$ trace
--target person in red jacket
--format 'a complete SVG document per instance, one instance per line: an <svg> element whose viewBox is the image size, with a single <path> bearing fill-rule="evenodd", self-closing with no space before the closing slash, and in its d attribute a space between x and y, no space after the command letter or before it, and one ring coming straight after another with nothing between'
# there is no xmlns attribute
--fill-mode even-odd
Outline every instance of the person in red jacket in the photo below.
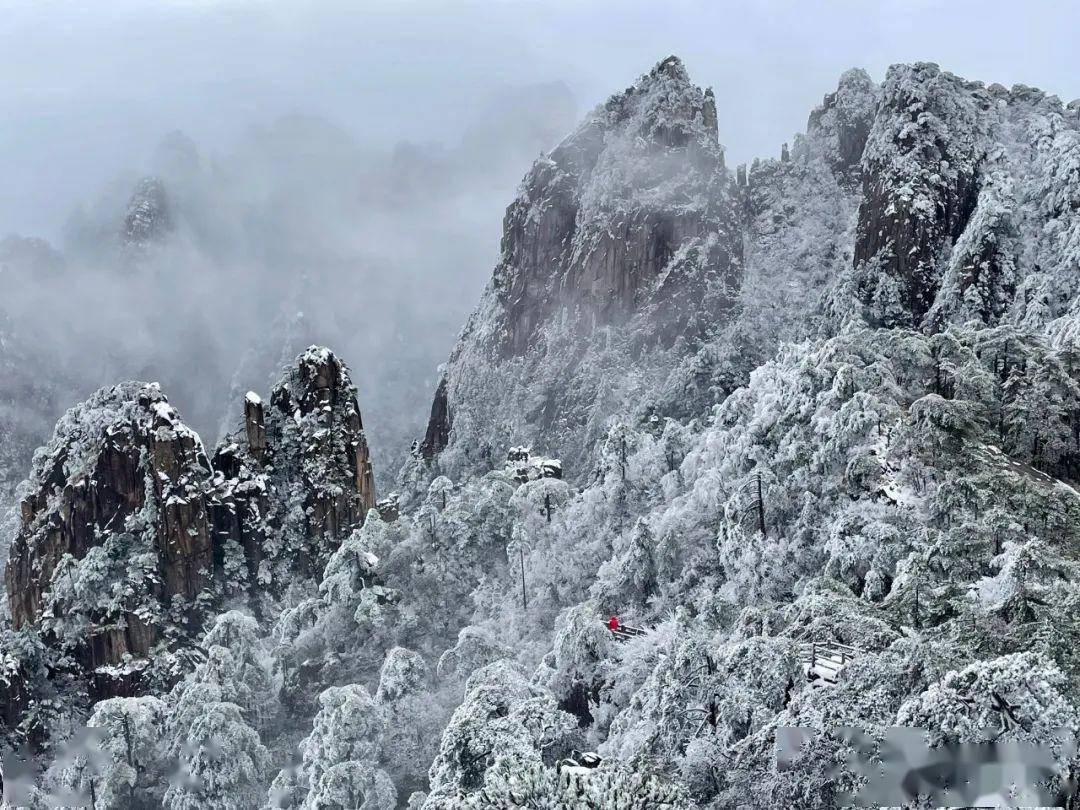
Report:
<svg viewBox="0 0 1080 810"><path fill-rule="evenodd" d="M615 616L611 616L608 622L608 626L610 631L614 632L618 630L620 626L619 619Z"/></svg>

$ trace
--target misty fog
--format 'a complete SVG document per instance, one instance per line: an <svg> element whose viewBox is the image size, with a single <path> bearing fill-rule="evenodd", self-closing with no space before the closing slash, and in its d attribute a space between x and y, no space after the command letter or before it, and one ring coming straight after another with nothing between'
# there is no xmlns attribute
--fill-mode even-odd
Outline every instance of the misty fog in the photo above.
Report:
<svg viewBox="0 0 1080 810"><path fill-rule="evenodd" d="M436 375L497 258L502 213L532 160L567 133L582 113L669 52L684 56L697 80L715 87L729 163L776 152L843 69L858 64L880 77L889 62L949 54L952 69L1008 82L1037 79L1051 90L1077 67L1067 34L1035 12L1021 16L986 4L881 4L871 16L859 4L835 3L808 17L792 3L759 3L738 11L702 3L467 3L275 4L233 0L219 3L12 3L0 28L0 64L8 81L0 92L0 425L0 456L15 461L0 489L9 492L60 412L98 388L128 378L156 379L209 446L233 426L246 389L265 392L280 363L312 341L333 347L354 370L381 487L388 486L410 441L421 433ZM134 255L119 244L131 191L148 174L162 179L172 225L165 238ZM981 40L955 42L962 20L976 11L996 42L991 55ZM1024 46L1024 33L1041 37L1037 52Z"/></svg>
<svg viewBox="0 0 1080 810"><path fill-rule="evenodd" d="M509 88L481 109L458 143L446 146L402 142L390 149L363 148L352 135L325 119L295 115L253 125L229 152L211 156L181 132L165 135L149 161L149 171L163 182L171 227L162 239L137 252L121 247L121 231L129 198L141 175L126 172L69 215L60 251L9 236L1 252L6 264L5 306L15 337L46 364L73 402L103 384L130 378L156 380L209 444L234 425L245 390L265 391L278 366L311 342L331 346L353 367L381 476L387 481L410 437L420 433L436 369L478 295L496 256L501 210L531 158L556 140L575 120L575 103L564 85ZM65 407L72 402L52 401L45 410Z"/></svg>
<svg viewBox="0 0 1080 810"><path fill-rule="evenodd" d="M995 0L750 0L0 0L0 624L0 807L439 810L504 807L830 808L874 787L847 749L884 756L893 729L986 766L946 762L931 775L969 776L964 802L1035 794L999 754L1020 751L1043 804L1076 793L1080 708L1080 116L1076 8ZM938 790L913 743L886 794L919 806Z"/></svg>

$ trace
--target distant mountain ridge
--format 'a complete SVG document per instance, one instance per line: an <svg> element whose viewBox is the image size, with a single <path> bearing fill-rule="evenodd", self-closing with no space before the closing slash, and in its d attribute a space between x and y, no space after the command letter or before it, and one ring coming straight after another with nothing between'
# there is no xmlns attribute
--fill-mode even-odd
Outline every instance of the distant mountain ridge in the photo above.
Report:
<svg viewBox="0 0 1080 810"><path fill-rule="evenodd" d="M577 464L571 475L579 475L609 415L646 415L651 411L684 418L701 413L735 388L785 340L798 339L823 326L831 333L852 319L883 325L910 325L933 330L974 318L989 325L1006 322L1040 325L1072 323L1080 239L1075 199L1080 109L1035 89L967 82L931 64L897 65L878 86L863 71L849 71L810 117L807 129L781 157L732 170L724 165L713 95L694 86L674 56L596 109L577 131L535 164L505 218L501 259L483 299L458 340L439 388L421 453L445 470L467 470L520 441L533 441Z"/></svg>
<svg viewBox="0 0 1080 810"><path fill-rule="evenodd" d="M778 158L726 167L715 99L671 56L601 106L529 172L505 217L500 262L442 372L426 433L400 472L401 490L378 502L357 391L342 359L315 345L288 364L267 401L249 392L235 426L210 454L154 384L131 382L103 389L63 416L25 481L6 578L12 621L0 623L0 743L32 745L32 806L45 807L58 796L123 807L356 807L421 810L506 807L833 808L859 787L834 728L859 728L878 740L895 725L927 729L930 743L1045 744L1063 729L1080 735L1080 596L1080 303L1080 109L1034 89L969 83L930 64L894 65L880 86L861 70L847 71ZM815 729L785 769L777 767L778 728ZM857 652L823 677L805 655L820 644ZM1076 751L1063 745L1056 765L1065 776L1080 772ZM629 639L611 633L611 619L640 630Z"/></svg>

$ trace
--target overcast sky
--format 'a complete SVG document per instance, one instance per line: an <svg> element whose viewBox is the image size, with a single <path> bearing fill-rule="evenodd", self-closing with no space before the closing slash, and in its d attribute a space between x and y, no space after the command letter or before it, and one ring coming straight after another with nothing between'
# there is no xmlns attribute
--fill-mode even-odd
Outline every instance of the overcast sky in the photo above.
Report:
<svg viewBox="0 0 1080 810"><path fill-rule="evenodd" d="M454 143L474 113L501 87L565 81L583 112L672 52L682 56L696 82L716 89L721 133L732 163L776 152L846 67L863 66L878 80L892 61L932 60L968 78L1037 85L1070 99L1080 94L1080 14L1073 3L993 2L692 2L688 0L591 2L259 2L252 0L58 2L54 0L4 0L0 39L0 232L56 237L74 201L86 199L122 169L145 164L162 133L180 128L210 151L227 148L246 126L292 111L320 115L339 123L363 144L384 145L403 140Z"/></svg>
<svg viewBox="0 0 1080 810"><path fill-rule="evenodd" d="M59 412L100 386L131 378L159 380L189 422L211 442L234 425L245 389L265 391L280 367L311 341L334 347L353 367L381 479L396 473L412 438L422 435L438 371L498 258L501 215L534 157L557 142L586 111L674 52L683 58L694 80L716 92L720 133L730 164L777 154L847 67L862 66L880 81L889 63L930 59L967 78L1040 86L1068 100L1080 95L1079 15L1073 3L930 2L742 3L647 0L517 2L184 0L0 0L0 235L43 236L65 252L67 271L54 276L36 269L14 277L0 299L23 349L7 344L31 382L55 381L49 408L26 402L19 418L39 426L26 445L43 441ZM162 173L177 228L137 273L117 262L123 211L139 176L150 169ZM165 135L178 129L191 139L171 137L167 151L156 149ZM31 259L40 249L11 239Z"/></svg>

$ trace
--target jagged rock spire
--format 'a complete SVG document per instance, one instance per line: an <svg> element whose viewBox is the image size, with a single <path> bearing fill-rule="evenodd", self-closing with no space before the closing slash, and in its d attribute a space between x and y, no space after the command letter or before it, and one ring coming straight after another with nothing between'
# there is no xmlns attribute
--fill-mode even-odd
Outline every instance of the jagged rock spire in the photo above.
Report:
<svg viewBox="0 0 1080 810"><path fill-rule="evenodd" d="M509 207L504 224L503 256L493 281L504 310L507 353L523 354L538 327L560 306L575 311L593 327L622 320L652 303L661 305L691 274L669 273L662 291L652 287L680 248L712 231L724 230L725 208L723 154L716 138L716 110L713 96L692 84L680 60L669 56L629 88L598 107L548 158L539 160L524 181L521 196ZM737 287L738 245L720 239L705 260ZM667 329L672 339L685 326L676 319Z"/></svg>
<svg viewBox="0 0 1080 810"><path fill-rule="evenodd" d="M315 576L349 532L361 525L376 501L372 464L355 389L347 366L328 348L312 346L296 358L273 388L268 405L253 391L245 396L242 428L221 442L215 454L214 467L224 475L223 488L237 518L235 531L244 547L250 578L276 590L286 586L290 578Z"/></svg>
<svg viewBox="0 0 1080 810"><path fill-rule="evenodd" d="M315 510L312 527L316 534L328 533L338 537L345 531L363 522L364 515L374 505L375 497L371 459L365 436L356 390L347 367L330 349L312 345L297 358L295 366L289 369L271 394L271 412L267 439L271 447L283 448L295 444L300 450L305 480L311 484Z"/></svg>
<svg viewBox="0 0 1080 810"><path fill-rule="evenodd" d="M141 250L161 241L173 228L172 216L164 185L159 178L149 176L139 181L132 193L125 216L121 232L121 243L124 248L132 250Z"/></svg>
<svg viewBox="0 0 1080 810"><path fill-rule="evenodd" d="M855 264L863 270L856 281L870 322L886 326L917 325L933 305L940 282L939 260L944 247L959 238L979 198L978 168L984 148L980 141L982 98L987 93L931 63L891 66L883 86L879 112L874 121L863 158L863 191L855 249Z"/></svg>
<svg viewBox="0 0 1080 810"><path fill-rule="evenodd" d="M427 434L417 450L429 460L452 442L452 419L475 416L486 425L500 407L515 410L476 432L492 437L505 431L506 424L526 417L527 403L460 410L459 385L476 391L475 373L459 369L466 356L495 355L502 363L529 358L515 383L527 387L534 374L544 378L549 330L580 336L585 345L608 329L638 332L642 344L670 345L679 339L694 340L723 320L740 285L742 249L734 181L724 167L723 152L717 138L717 114L714 94L694 85L678 57L667 57L628 88L595 108L549 155L536 161L505 215L501 257L483 303L466 328L435 399ZM586 391L596 382L588 379L577 389L582 399L576 412L550 402L535 421L546 426L552 419L576 427L589 419ZM506 449L473 447L468 453L501 455Z"/></svg>
<svg viewBox="0 0 1080 810"><path fill-rule="evenodd" d="M265 593L276 594L319 575L331 553L362 522L375 501L372 468L356 395L347 367L328 349L313 346L299 356L272 391L269 408L253 393L245 397L242 430L221 445L211 463L197 434L185 425L156 383L129 382L101 390L62 417L49 444L37 453L21 509L21 525L10 551L5 577L13 626L34 628L50 645L71 653L94 698L138 692L159 643L179 644L199 631L207 612L225 597L251 597L257 610Z"/></svg>
<svg viewBox="0 0 1080 810"><path fill-rule="evenodd" d="M863 69L853 68L844 72L839 79L837 90L825 95L822 104L811 112L807 127L808 135L824 142L827 158L834 171L847 175L853 175L859 167L874 119L880 96L880 88Z"/></svg>

